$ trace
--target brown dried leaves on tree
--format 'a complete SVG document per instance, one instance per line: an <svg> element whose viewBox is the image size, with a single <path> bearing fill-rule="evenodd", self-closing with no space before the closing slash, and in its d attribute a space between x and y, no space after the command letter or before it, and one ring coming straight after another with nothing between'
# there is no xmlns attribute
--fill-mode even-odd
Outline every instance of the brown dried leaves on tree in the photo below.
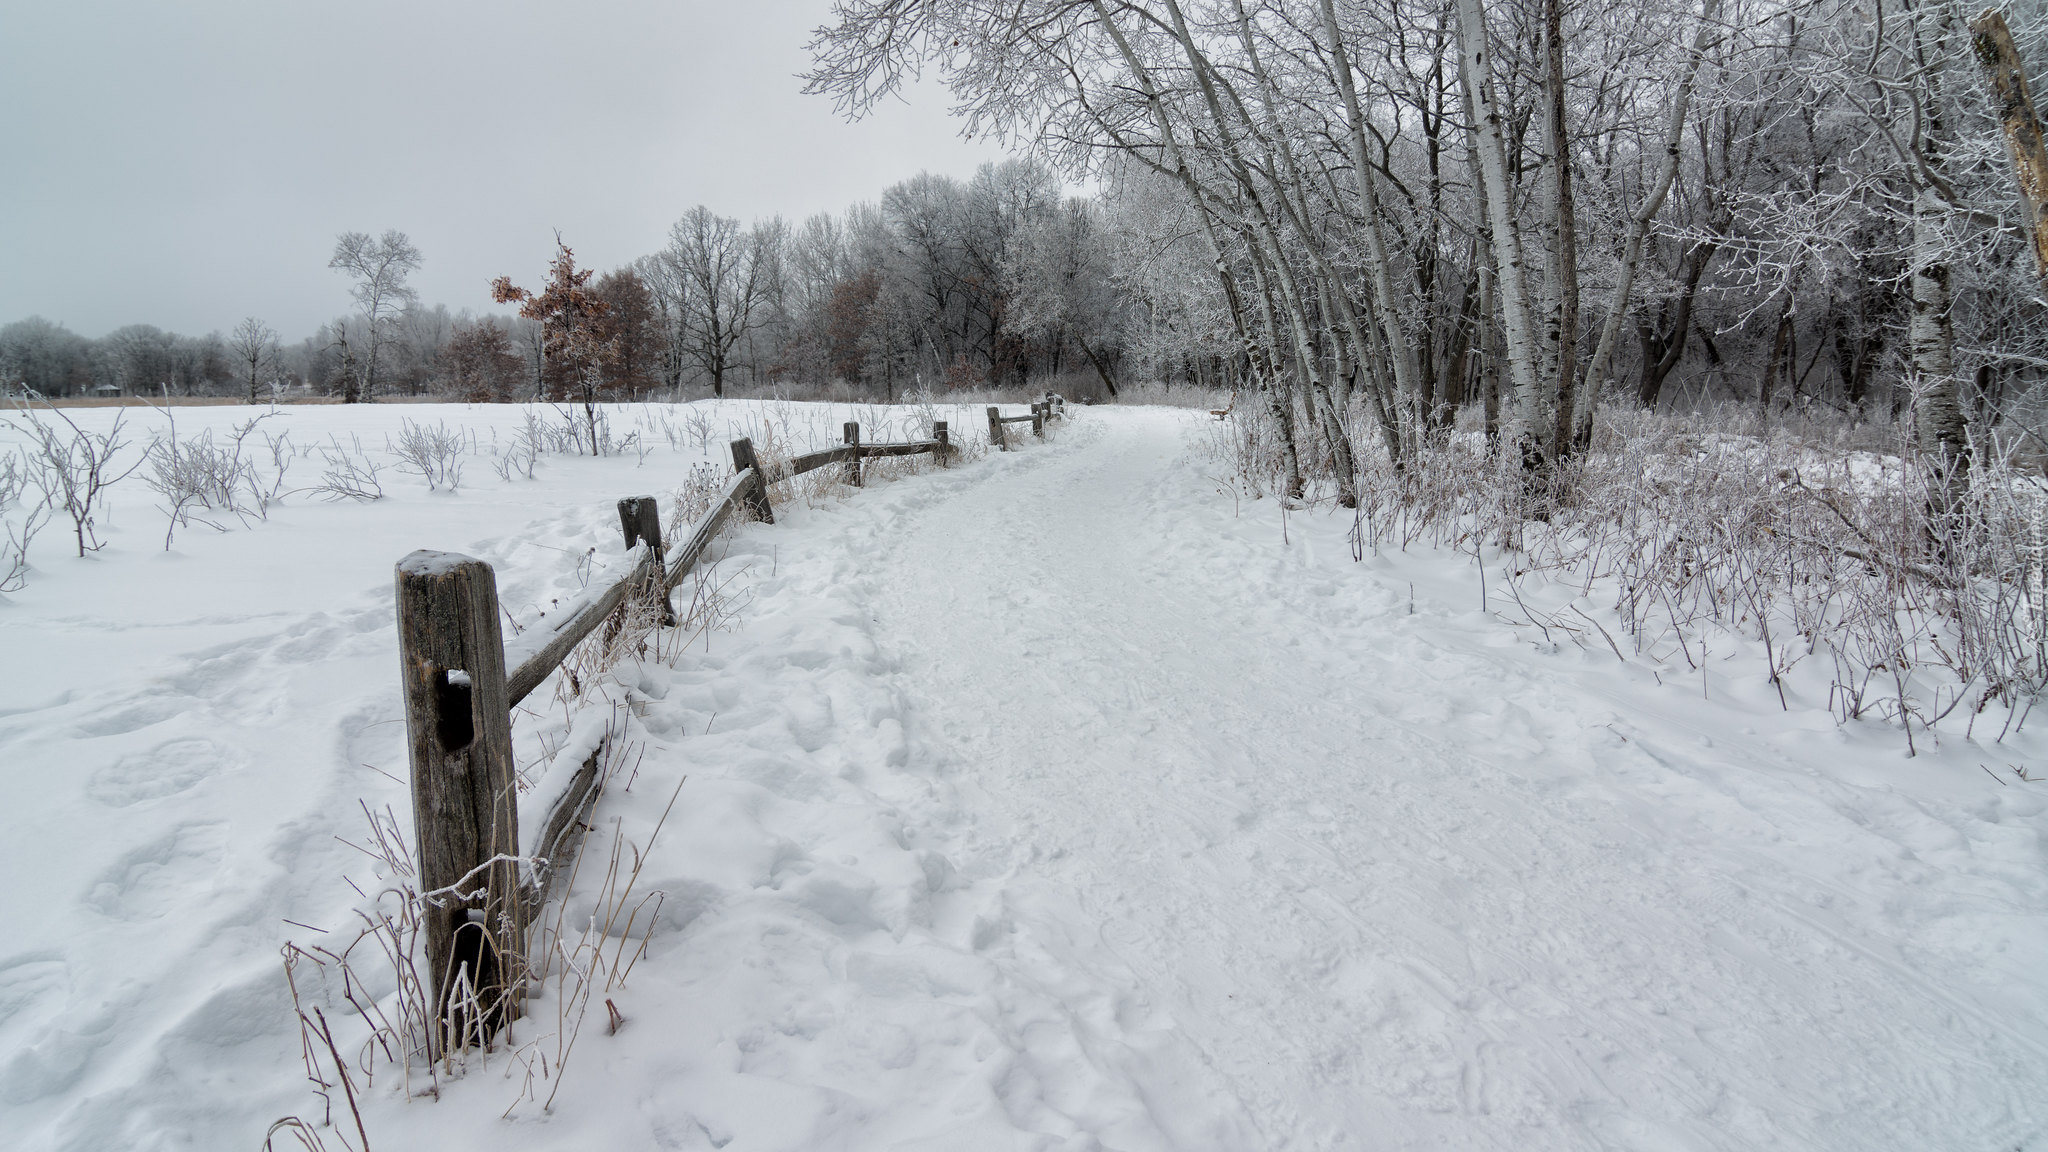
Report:
<svg viewBox="0 0 2048 1152"><path fill-rule="evenodd" d="M573 252L557 235L557 254L551 262L549 280L538 294L514 285L508 276L497 277L491 285L493 299L500 303L518 303L520 316L542 323L544 378L555 397L581 399L585 411L591 455L600 454L596 401L606 386L607 369L617 357L617 341L607 321L610 309L605 299L588 286L595 271L576 268Z"/></svg>

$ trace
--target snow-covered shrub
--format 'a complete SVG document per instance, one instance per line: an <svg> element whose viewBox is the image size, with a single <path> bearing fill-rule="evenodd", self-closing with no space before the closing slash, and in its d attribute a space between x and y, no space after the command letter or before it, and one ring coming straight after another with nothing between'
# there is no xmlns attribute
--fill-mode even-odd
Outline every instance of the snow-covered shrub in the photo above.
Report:
<svg viewBox="0 0 2048 1152"><path fill-rule="evenodd" d="M1735 414L1674 417L1624 410L1605 416L1594 444L1543 499L1533 502L1519 473L1501 464L1480 433L1444 433L1412 448L1398 470L1368 456L1352 533L1355 554L1422 544L1473 552L1499 547L1508 555L1495 586L1531 624L1648 665L1703 669L1709 648L1740 640L1762 646L1769 683L1787 708L1785 676L1810 657L1825 662L1828 708L1842 722L1870 716L1901 725L1907 741L1953 715L1969 730L1983 711L1996 707L2002 728L2019 721L2048 683L2048 651L2043 645L2042 555L2048 536L2048 486L1998 452L1984 451L1962 506L1931 522L1922 468L1905 442L1882 454L1849 447L1850 428L1780 427L1745 436ZM1273 491L1274 454L1255 417L1240 417L1208 449L1255 491ZM1620 635L1586 617L1543 617L1522 601L1523 583L1533 577L1611 601Z"/></svg>
<svg viewBox="0 0 2048 1152"><path fill-rule="evenodd" d="M41 410L21 402L8 422L31 441L26 463L49 506L63 509L73 524L77 554L81 557L104 546L95 533L96 521L107 490L139 469L145 461L140 455L121 468L119 458L130 443L124 434L125 411L118 412L106 432L88 432L60 409L47 406Z"/></svg>
<svg viewBox="0 0 2048 1152"><path fill-rule="evenodd" d="M261 422L275 415L271 412L234 426L227 444L216 446L210 429L193 438L180 440L173 417L166 435L153 437L144 454L149 467L142 479L166 502L160 507L168 519L164 548L170 549L176 529L196 521L220 531L225 526L202 513L233 515L246 524L251 515L263 520L279 494L292 457L287 435L263 436L274 470L266 483L256 459L245 453Z"/></svg>
<svg viewBox="0 0 2048 1152"><path fill-rule="evenodd" d="M31 486L31 471L16 450L10 449L0 455L0 511L16 504L21 496Z"/></svg>
<svg viewBox="0 0 2048 1152"><path fill-rule="evenodd" d="M357 437L352 435L349 446L342 446L337 437L330 433L329 442L318 449L324 465L321 481L307 489L324 499L368 502L382 499L384 495L379 476L385 466L371 461Z"/></svg>
<svg viewBox="0 0 2048 1152"><path fill-rule="evenodd" d="M0 541L0 594L17 591L24 587L29 569L28 550L36 535L49 519L48 503L39 492L32 504L24 499L33 484L33 474L19 454L11 449L0 455L0 533L6 538Z"/></svg>
<svg viewBox="0 0 2048 1152"><path fill-rule="evenodd" d="M521 439L495 451L493 457L493 469L501 480L509 482L514 475L522 475L529 480L533 479L537 457L532 448Z"/></svg>
<svg viewBox="0 0 2048 1152"><path fill-rule="evenodd" d="M396 442L387 441L387 449L400 460L399 469L422 477L431 492L445 487L451 493L459 488L462 472L461 457L467 446L467 434L461 429L448 427L444 421L431 426L403 419Z"/></svg>

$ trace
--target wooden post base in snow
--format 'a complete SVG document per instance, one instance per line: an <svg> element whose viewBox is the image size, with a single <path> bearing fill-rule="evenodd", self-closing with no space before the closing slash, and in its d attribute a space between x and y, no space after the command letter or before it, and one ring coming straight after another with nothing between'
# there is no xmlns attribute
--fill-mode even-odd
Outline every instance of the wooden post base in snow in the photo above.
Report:
<svg viewBox="0 0 2048 1152"><path fill-rule="evenodd" d="M519 1001L512 992L524 946L524 911L519 890L517 813L509 721L509 701L494 573L488 564L465 556L422 550L406 556L396 567L397 620L417 847L417 868L435 1028L433 1055L471 1043L485 1043L518 1013Z"/></svg>

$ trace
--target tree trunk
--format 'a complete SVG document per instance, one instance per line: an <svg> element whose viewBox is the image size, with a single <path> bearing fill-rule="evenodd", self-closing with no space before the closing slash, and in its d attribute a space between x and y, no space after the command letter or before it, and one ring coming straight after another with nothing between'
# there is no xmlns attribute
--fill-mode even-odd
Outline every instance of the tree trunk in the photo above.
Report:
<svg viewBox="0 0 2048 1152"><path fill-rule="evenodd" d="M1501 363L1500 330L1495 318L1496 302L1495 273L1487 231L1482 229L1478 245L1476 262L1479 282L1478 319L1479 355L1478 382L1483 403L1485 440L1490 454L1498 449L1500 438L1500 405L1501 393L1499 368Z"/></svg>
<svg viewBox="0 0 2048 1152"><path fill-rule="evenodd" d="M1112 399L1118 398L1119 392L1113 374L1086 340L1076 335L1075 340L1097 373Z"/></svg>
<svg viewBox="0 0 2048 1152"><path fill-rule="evenodd" d="M1792 296L1789 290L1781 303L1778 319L1762 373L1759 389L1759 410L1762 417L1768 419L1774 396L1775 385L1781 366L1785 363L1793 327ZM1788 379L1792 376L1789 370L1785 373Z"/></svg>
<svg viewBox="0 0 2048 1152"><path fill-rule="evenodd" d="M1419 388L1419 374L1413 349L1397 310L1391 266L1382 229L1382 214L1366 144L1366 122L1336 18L1334 0L1322 0L1322 17L1332 56L1333 68L1347 116L1346 142L1353 166L1355 189L1363 219L1366 262L1372 285L1374 314L1389 352L1396 393L1401 396L1414 396Z"/></svg>
<svg viewBox="0 0 2048 1152"><path fill-rule="evenodd" d="M2038 276L2048 282L2048 143L2044 143L2044 128L2035 110L2017 50L2002 13L1989 8L1970 24L1975 51L1993 91L1994 103L2010 153L2027 218L2025 228L2033 244Z"/></svg>
<svg viewBox="0 0 2048 1152"><path fill-rule="evenodd" d="M1966 489L1970 464L1965 416L1954 367L1951 280L1946 251L1948 207L1930 187L1916 191L1912 221L1913 249L1909 350L1917 393L1919 446L1928 463L1930 511L1938 516L1951 512Z"/></svg>
<svg viewBox="0 0 2048 1152"><path fill-rule="evenodd" d="M1527 285L1525 255L1518 222L1514 217L1505 143L1505 128L1491 73L1490 47L1481 0L1457 0L1462 75L1472 112L1473 150L1477 155L1494 255L1506 343L1505 352L1515 395L1512 437L1524 470L1537 471L1545 465L1542 441L1543 383L1538 373L1538 351Z"/></svg>
<svg viewBox="0 0 2048 1152"><path fill-rule="evenodd" d="M1555 358L1554 396L1546 398L1554 407L1547 454L1553 467L1572 452L1578 372L1577 341L1580 307L1577 255L1576 213L1569 137L1565 114L1565 77L1562 41L1562 0L1545 0L1545 136L1549 155L1551 248L1549 255L1549 316L1546 322L1546 359Z"/></svg>
<svg viewBox="0 0 2048 1152"><path fill-rule="evenodd" d="M1261 304L1261 315L1269 349L1265 391L1276 428L1281 436L1286 498L1299 500L1306 493L1297 440L1291 396L1278 362L1278 335L1273 301L1256 253L1253 253L1252 269L1257 279Z"/></svg>
<svg viewBox="0 0 2048 1152"><path fill-rule="evenodd" d="M1919 446L1927 462L1931 519L1940 520L1953 512L1967 489L1970 460L1965 414L1955 370L1952 316L1952 288L1947 225L1952 211L1933 184L1945 165L1945 135L1938 71L1923 64L1915 89L1922 129L1918 147L1922 170L1914 172L1910 290L1909 355L1917 397ZM1922 61L1938 55L1938 41L1945 32L1946 19L1916 11L1913 33ZM1925 26L1929 20L1940 21L1934 30Z"/></svg>
<svg viewBox="0 0 2048 1152"><path fill-rule="evenodd" d="M1659 308L1660 325L1656 327L1637 319L1638 340L1642 356L1637 392L1638 404L1647 409L1655 409L1664 381L1681 360L1692 323L1692 308L1698 284L1719 245L1698 243L1686 254L1679 294L1676 298L1663 301Z"/></svg>

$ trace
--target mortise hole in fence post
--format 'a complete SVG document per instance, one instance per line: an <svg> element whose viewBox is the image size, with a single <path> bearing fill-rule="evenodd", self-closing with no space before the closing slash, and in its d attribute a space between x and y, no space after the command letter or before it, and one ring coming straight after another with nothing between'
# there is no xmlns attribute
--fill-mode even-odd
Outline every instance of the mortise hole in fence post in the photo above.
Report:
<svg viewBox="0 0 2048 1152"><path fill-rule="evenodd" d="M861 443L859 423L855 422L846 422L843 426L843 442L855 449L846 466L846 482L850 485L858 487L863 485L862 462L859 451Z"/></svg>
<svg viewBox="0 0 2048 1152"><path fill-rule="evenodd" d="M1004 430L999 408L995 406L989 406L987 410L991 441L999 450L1007 451L1007 446L1004 435Z"/></svg>
<svg viewBox="0 0 2048 1152"><path fill-rule="evenodd" d="M495 578L489 564L465 556L422 550L398 562L395 577L402 694L405 706L423 925L435 1014L432 1056L471 1042L487 1043L518 1012L519 1002L511 993L521 975L509 970L524 954L524 918L516 859L519 847L507 689ZM462 898L440 891L460 884Z"/></svg>
<svg viewBox="0 0 2048 1152"><path fill-rule="evenodd" d="M659 502L653 496L625 497L617 503L625 545L629 549L642 540L648 544L652 560L651 595L658 595L661 605L661 623L663 627L673 626L676 621L666 577L666 556L662 532Z"/></svg>
<svg viewBox="0 0 2048 1152"><path fill-rule="evenodd" d="M933 428L934 438L937 442L938 448L936 453L941 467L947 466L947 458L950 448L948 421L934 421Z"/></svg>
<svg viewBox="0 0 2048 1152"><path fill-rule="evenodd" d="M750 438L741 438L731 442L731 451L736 473L753 469L755 478L742 497L747 506L764 523L774 523L773 513L767 495L766 484L762 476Z"/></svg>
<svg viewBox="0 0 2048 1152"><path fill-rule="evenodd" d="M445 755L464 752L474 740L475 728L472 715L472 689L466 670L444 670L436 683L436 728L441 750Z"/></svg>

